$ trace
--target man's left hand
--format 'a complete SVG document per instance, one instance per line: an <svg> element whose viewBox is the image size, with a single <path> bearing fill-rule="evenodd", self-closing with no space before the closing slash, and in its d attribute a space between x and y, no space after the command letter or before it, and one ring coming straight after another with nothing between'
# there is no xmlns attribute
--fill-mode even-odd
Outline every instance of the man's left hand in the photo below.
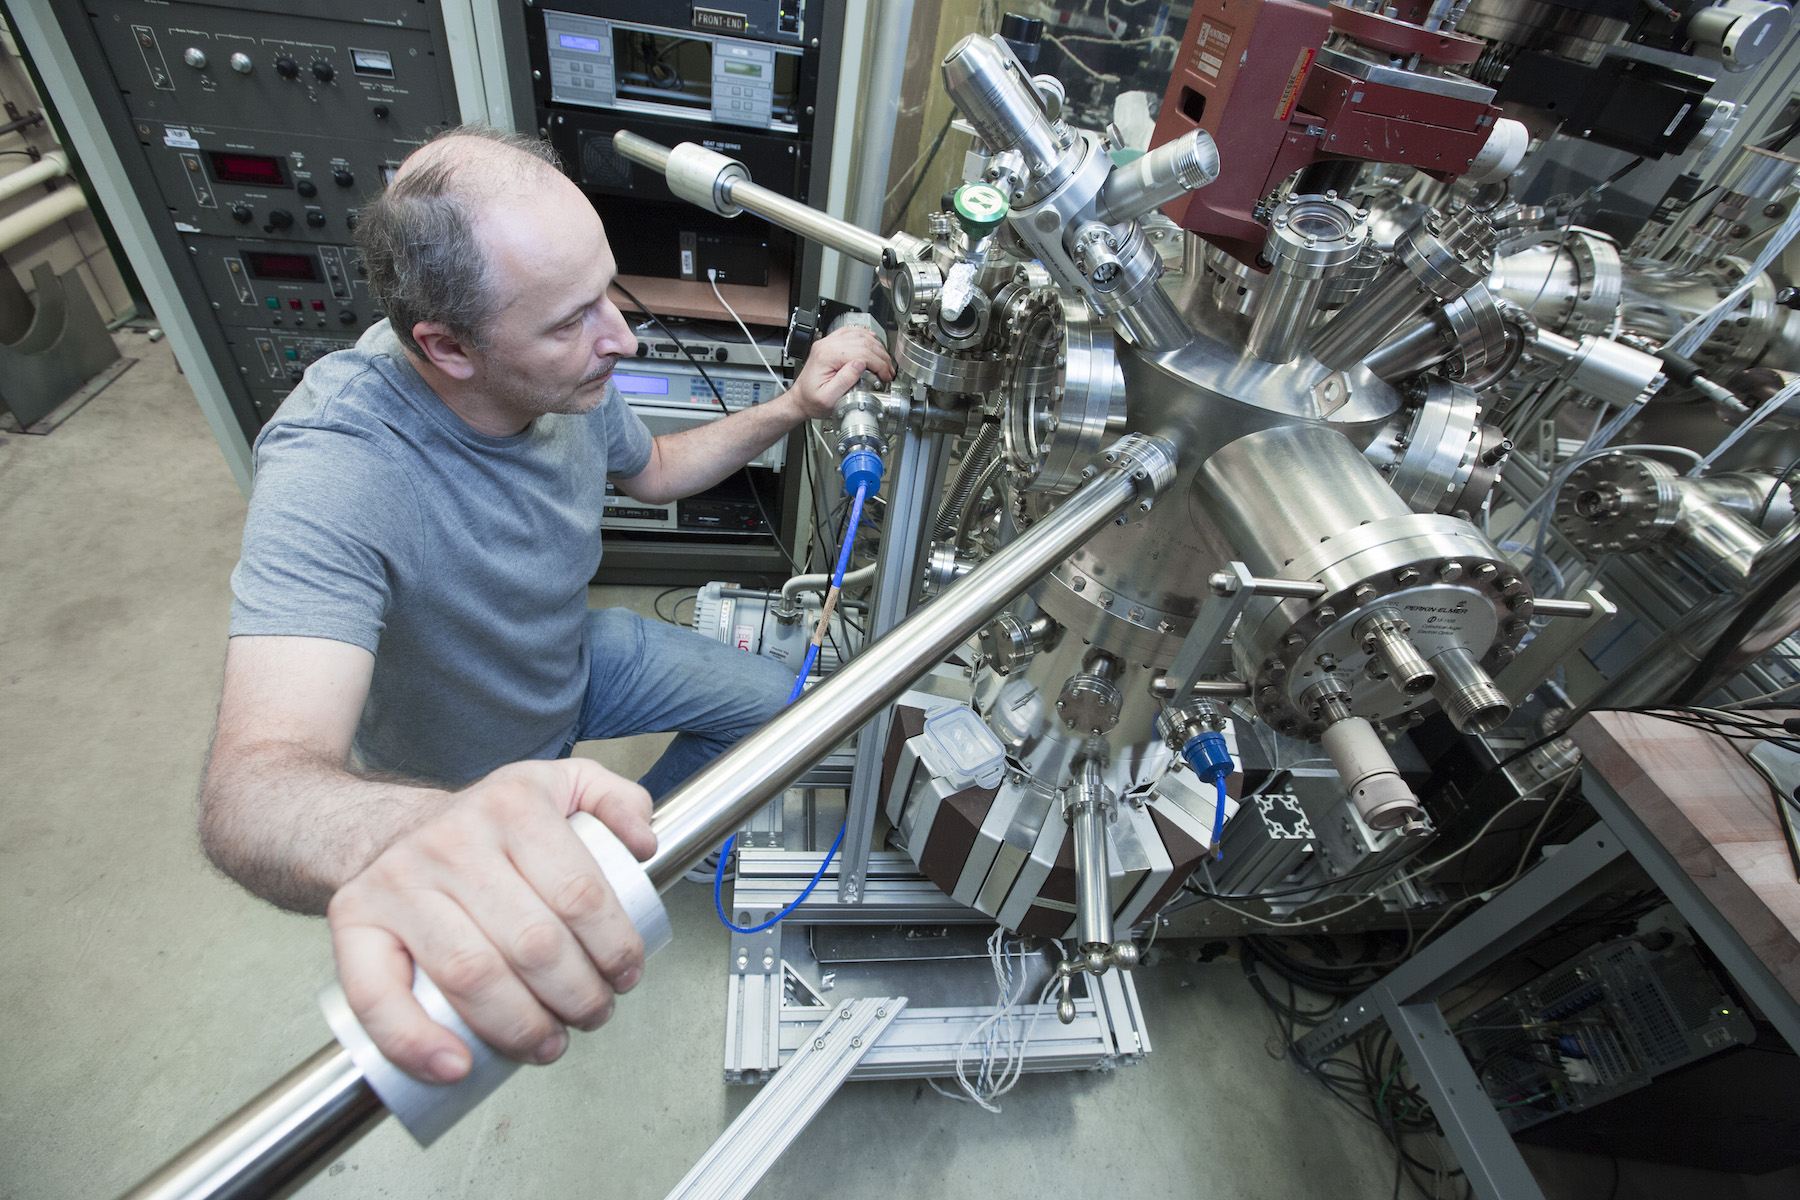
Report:
<svg viewBox="0 0 1800 1200"><path fill-rule="evenodd" d="M884 381L891 381L895 367L881 340L865 328L843 328L814 343L791 391L806 418L829 418L838 401L856 385L865 371L871 372Z"/></svg>

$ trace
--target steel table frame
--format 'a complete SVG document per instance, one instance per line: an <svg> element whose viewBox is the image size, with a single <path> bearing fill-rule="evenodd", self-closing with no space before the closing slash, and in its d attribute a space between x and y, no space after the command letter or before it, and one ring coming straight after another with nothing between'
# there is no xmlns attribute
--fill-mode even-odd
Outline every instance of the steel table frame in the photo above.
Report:
<svg viewBox="0 0 1800 1200"><path fill-rule="evenodd" d="M1609 888L1634 860L1720 959L1746 994L1791 1045L1800 1050L1800 1006L1596 769L1590 764L1583 768L1584 794L1602 819L1355 999L1298 1043L1297 1052L1303 1064L1314 1069L1378 1020L1387 1022L1476 1196L1484 1200L1543 1200L1543 1195L1443 1015L1440 998Z"/></svg>

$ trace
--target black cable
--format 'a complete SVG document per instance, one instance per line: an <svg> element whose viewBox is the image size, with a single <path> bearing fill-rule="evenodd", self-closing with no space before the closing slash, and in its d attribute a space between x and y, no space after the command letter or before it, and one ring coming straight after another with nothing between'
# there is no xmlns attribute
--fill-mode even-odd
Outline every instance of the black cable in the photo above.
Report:
<svg viewBox="0 0 1800 1200"><path fill-rule="evenodd" d="M647 318L661 328L708 385L725 416L733 415L718 387L686 345L663 320L615 278L611 283ZM805 573L781 539L778 527L764 506L754 478L746 464L742 469L751 495L773 541L796 575Z"/></svg>
<svg viewBox="0 0 1800 1200"><path fill-rule="evenodd" d="M1753 527L1759 528L1766 517L1774 499L1796 470L1800 468L1800 459L1796 459L1777 477L1751 523Z"/></svg>
<svg viewBox="0 0 1800 1200"><path fill-rule="evenodd" d="M1757 588L1680 686L1672 691L1671 698L1676 704L1685 704L1699 698L1703 687L1710 691L1725 660L1740 644L1759 620L1772 609L1775 601L1800 584L1800 557L1796 557Z"/></svg>
<svg viewBox="0 0 1800 1200"><path fill-rule="evenodd" d="M653 600L653 611L659 620L672 624L680 623L672 616L665 616L662 610L662 603L665 598L673 593L685 591L687 585L679 585L661 591Z"/></svg>

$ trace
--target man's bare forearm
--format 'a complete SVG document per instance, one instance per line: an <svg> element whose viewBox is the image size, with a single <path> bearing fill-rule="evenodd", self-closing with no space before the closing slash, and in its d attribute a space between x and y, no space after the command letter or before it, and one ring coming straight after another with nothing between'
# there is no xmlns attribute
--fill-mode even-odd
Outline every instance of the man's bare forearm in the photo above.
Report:
<svg viewBox="0 0 1800 1200"><path fill-rule="evenodd" d="M643 472L620 485L631 497L647 503L664 503L700 492L720 482L784 436L805 418L791 391L771 401L742 409L725 418L654 439L651 463Z"/></svg>
<svg viewBox="0 0 1800 1200"><path fill-rule="evenodd" d="M213 863L253 893L285 909L322 915L333 894L400 836L442 812L451 799L448 792L408 781L358 775L321 753L293 743L272 742L213 752L200 796L200 833L203 847Z"/></svg>

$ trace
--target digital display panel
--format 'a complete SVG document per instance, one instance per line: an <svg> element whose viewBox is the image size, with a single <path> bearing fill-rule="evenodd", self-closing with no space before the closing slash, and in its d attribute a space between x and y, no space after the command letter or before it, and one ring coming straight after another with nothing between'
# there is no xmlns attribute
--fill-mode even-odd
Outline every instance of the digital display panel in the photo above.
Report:
<svg viewBox="0 0 1800 1200"><path fill-rule="evenodd" d="M621 393L645 395L667 395L669 390L669 381L667 377L635 375L615 372L612 377L613 382Z"/></svg>
<svg viewBox="0 0 1800 1200"><path fill-rule="evenodd" d="M562 48L593 53L599 53L601 49L601 44L598 38L581 36L565 33L559 35L559 43Z"/></svg>
<svg viewBox="0 0 1800 1200"><path fill-rule="evenodd" d="M316 259L308 254L274 253L246 251L243 255L248 270L252 277L269 280L316 282L321 278Z"/></svg>
<svg viewBox="0 0 1800 1200"><path fill-rule="evenodd" d="M723 63L723 70L727 73L753 77L761 77L763 73L763 67L759 64L731 61Z"/></svg>
<svg viewBox="0 0 1800 1200"><path fill-rule="evenodd" d="M208 155L215 177L219 182L274 187L287 187L287 176L281 160L277 157L226 152L210 151Z"/></svg>

